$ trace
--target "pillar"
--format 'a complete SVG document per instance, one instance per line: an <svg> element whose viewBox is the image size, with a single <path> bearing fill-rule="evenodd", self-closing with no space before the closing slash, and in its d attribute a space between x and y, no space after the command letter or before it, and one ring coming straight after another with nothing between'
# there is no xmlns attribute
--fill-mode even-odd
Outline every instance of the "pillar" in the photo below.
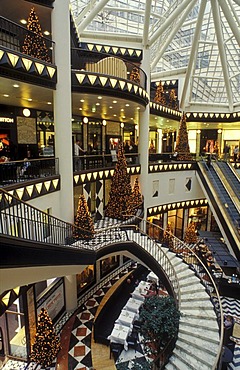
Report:
<svg viewBox="0 0 240 370"><path fill-rule="evenodd" d="M141 191L143 196L147 199L147 195L149 194L149 186L152 186L147 182L149 182L148 177L148 158L149 154L148 152L149 130L149 120L150 110L149 103L146 107L145 111L140 113L139 120L139 137L138 150L140 155L141 173L140 177ZM147 78L147 87L146 89L150 98L150 53L149 49L145 48L143 50L143 58L141 67L146 74ZM147 212L147 208L145 203L145 212L144 217L146 220Z"/></svg>
<svg viewBox="0 0 240 370"><path fill-rule="evenodd" d="M76 275L72 275L70 276L65 276L64 280L65 288L66 309L66 311L71 311L76 309L77 307L77 284Z"/></svg>
<svg viewBox="0 0 240 370"><path fill-rule="evenodd" d="M73 195L73 174L72 141L72 124L71 120L72 116L71 85L71 62L70 49L71 45L70 40L70 25L69 4L69 0L63 0L54 2L54 9L52 13L52 31L53 39L55 42L55 63L57 66L57 82L56 89L53 93L55 133L55 154L56 158L59 158L59 171L61 178L61 189L59 199L60 217L67 222L73 222L74 218Z"/></svg>

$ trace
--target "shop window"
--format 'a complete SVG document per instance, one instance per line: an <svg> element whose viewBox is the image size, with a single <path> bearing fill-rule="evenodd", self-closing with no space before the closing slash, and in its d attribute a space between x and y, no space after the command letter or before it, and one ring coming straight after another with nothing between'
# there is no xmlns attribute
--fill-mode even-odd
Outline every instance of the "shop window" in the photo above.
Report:
<svg viewBox="0 0 240 370"><path fill-rule="evenodd" d="M77 293L78 295L87 287L94 281L94 265L90 265L84 269L81 273L76 275L77 283Z"/></svg>
<svg viewBox="0 0 240 370"><path fill-rule="evenodd" d="M148 219L147 228L147 234L152 238L156 240L160 240L161 241L163 237L163 215L160 214L153 217L149 217Z"/></svg>
<svg viewBox="0 0 240 370"><path fill-rule="evenodd" d="M87 150L89 154L101 154L102 152L102 127L99 122L89 122L88 127L88 146Z"/></svg>
<svg viewBox="0 0 240 370"><path fill-rule="evenodd" d="M168 223L170 223L174 235L179 238L181 239L183 236L183 209L175 209L177 210L172 210L168 212Z"/></svg>
<svg viewBox="0 0 240 370"><path fill-rule="evenodd" d="M205 231L207 227L207 208L206 206L204 207L200 207L190 208L189 211L189 222L194 222L196 230L200 230Z"/></svg>
<svg viewBox="0 0 240 370"><path fill-rule="evenodd" d="M105 276L115 269L119 266L119 257L117 256L112 256L100 261L101 265L100 264L101 272L101 278Z"/></svg>

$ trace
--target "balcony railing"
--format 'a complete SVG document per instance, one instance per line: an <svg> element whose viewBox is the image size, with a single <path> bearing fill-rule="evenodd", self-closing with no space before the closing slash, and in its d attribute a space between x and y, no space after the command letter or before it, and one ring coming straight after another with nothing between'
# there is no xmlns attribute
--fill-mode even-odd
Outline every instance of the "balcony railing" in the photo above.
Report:
<svg viewBox="0 0 240 370"><path fill-rule="evenodd" d="M24 54L23 48L24 42L28 35L29 40L34 43L36 39L36 33L29 30L24 27L17 24L1 16L0 17L0 45L7 48ZM41 37L38 35L38 42L46 46L47 54L49 58L49 63L54 63L54 42L49 39L45 37ZM36 55L28 54L32 57L36 58Z"/></svg>
<svg viewBox="0 0 240 370"><path fill-rule="evenodd" d="M86 72L98 73L101 74L116 77L123 79L128 80L139 85L144 89L146 89L146 75L144 71L137 65L130 62L126 60L115 56L103 54L95 52L90 53L80 49L76 48L71 48L71 61L73 70L83 70Z"/></svg>
<svg viewBox="0 0 240 370"><path fill-rule="evenodd" d="M59 174L58 163L58 158L49 158L45 159L41 159L18 161L12 161L0 163L0 186L12 185L12 184L21 182L40 178L44 178L48 176L53 176Z"/></svg>

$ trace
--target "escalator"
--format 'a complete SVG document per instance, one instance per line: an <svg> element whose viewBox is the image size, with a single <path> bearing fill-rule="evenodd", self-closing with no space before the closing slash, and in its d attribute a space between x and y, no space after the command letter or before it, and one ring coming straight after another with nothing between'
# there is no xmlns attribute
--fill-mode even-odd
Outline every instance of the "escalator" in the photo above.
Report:
<svg viewBox="0 0 240 370"><path fill-rule="evenodd" d="M234 169L228 162L222 161L216 161L214 164L215 168L217 166L221 172L222 173L222 177L226 179L228 182L231 188L238 200L240 203L240 178L237 173Z"/></svg>
<svg viewBox="0 0 240 370"><path fill-rule="evenodd" d="M240 235L238 225L240 218L240 203L237 195L236 195L234 189L237 193L237 185L232 188L230 181L228 183L228 177L225 177L216 163L213 163L209 168L204 161L198 163L197 177L204 193L209 202L210 207L217 222L220 230L231 253L238 259L240 259ZM233 177L232 181L235 181Z"/></svg>

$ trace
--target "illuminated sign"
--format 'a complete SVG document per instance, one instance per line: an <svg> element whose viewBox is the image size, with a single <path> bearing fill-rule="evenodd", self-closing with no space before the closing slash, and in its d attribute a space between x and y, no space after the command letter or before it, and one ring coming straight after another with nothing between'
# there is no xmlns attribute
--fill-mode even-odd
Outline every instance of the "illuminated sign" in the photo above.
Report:
<svg viewBox="0 0 240 370"><path fill-rule="evenodd" d="M0 117L0 122L9 123L14 123L14 119L12 118L4 117Z"/></svg>

